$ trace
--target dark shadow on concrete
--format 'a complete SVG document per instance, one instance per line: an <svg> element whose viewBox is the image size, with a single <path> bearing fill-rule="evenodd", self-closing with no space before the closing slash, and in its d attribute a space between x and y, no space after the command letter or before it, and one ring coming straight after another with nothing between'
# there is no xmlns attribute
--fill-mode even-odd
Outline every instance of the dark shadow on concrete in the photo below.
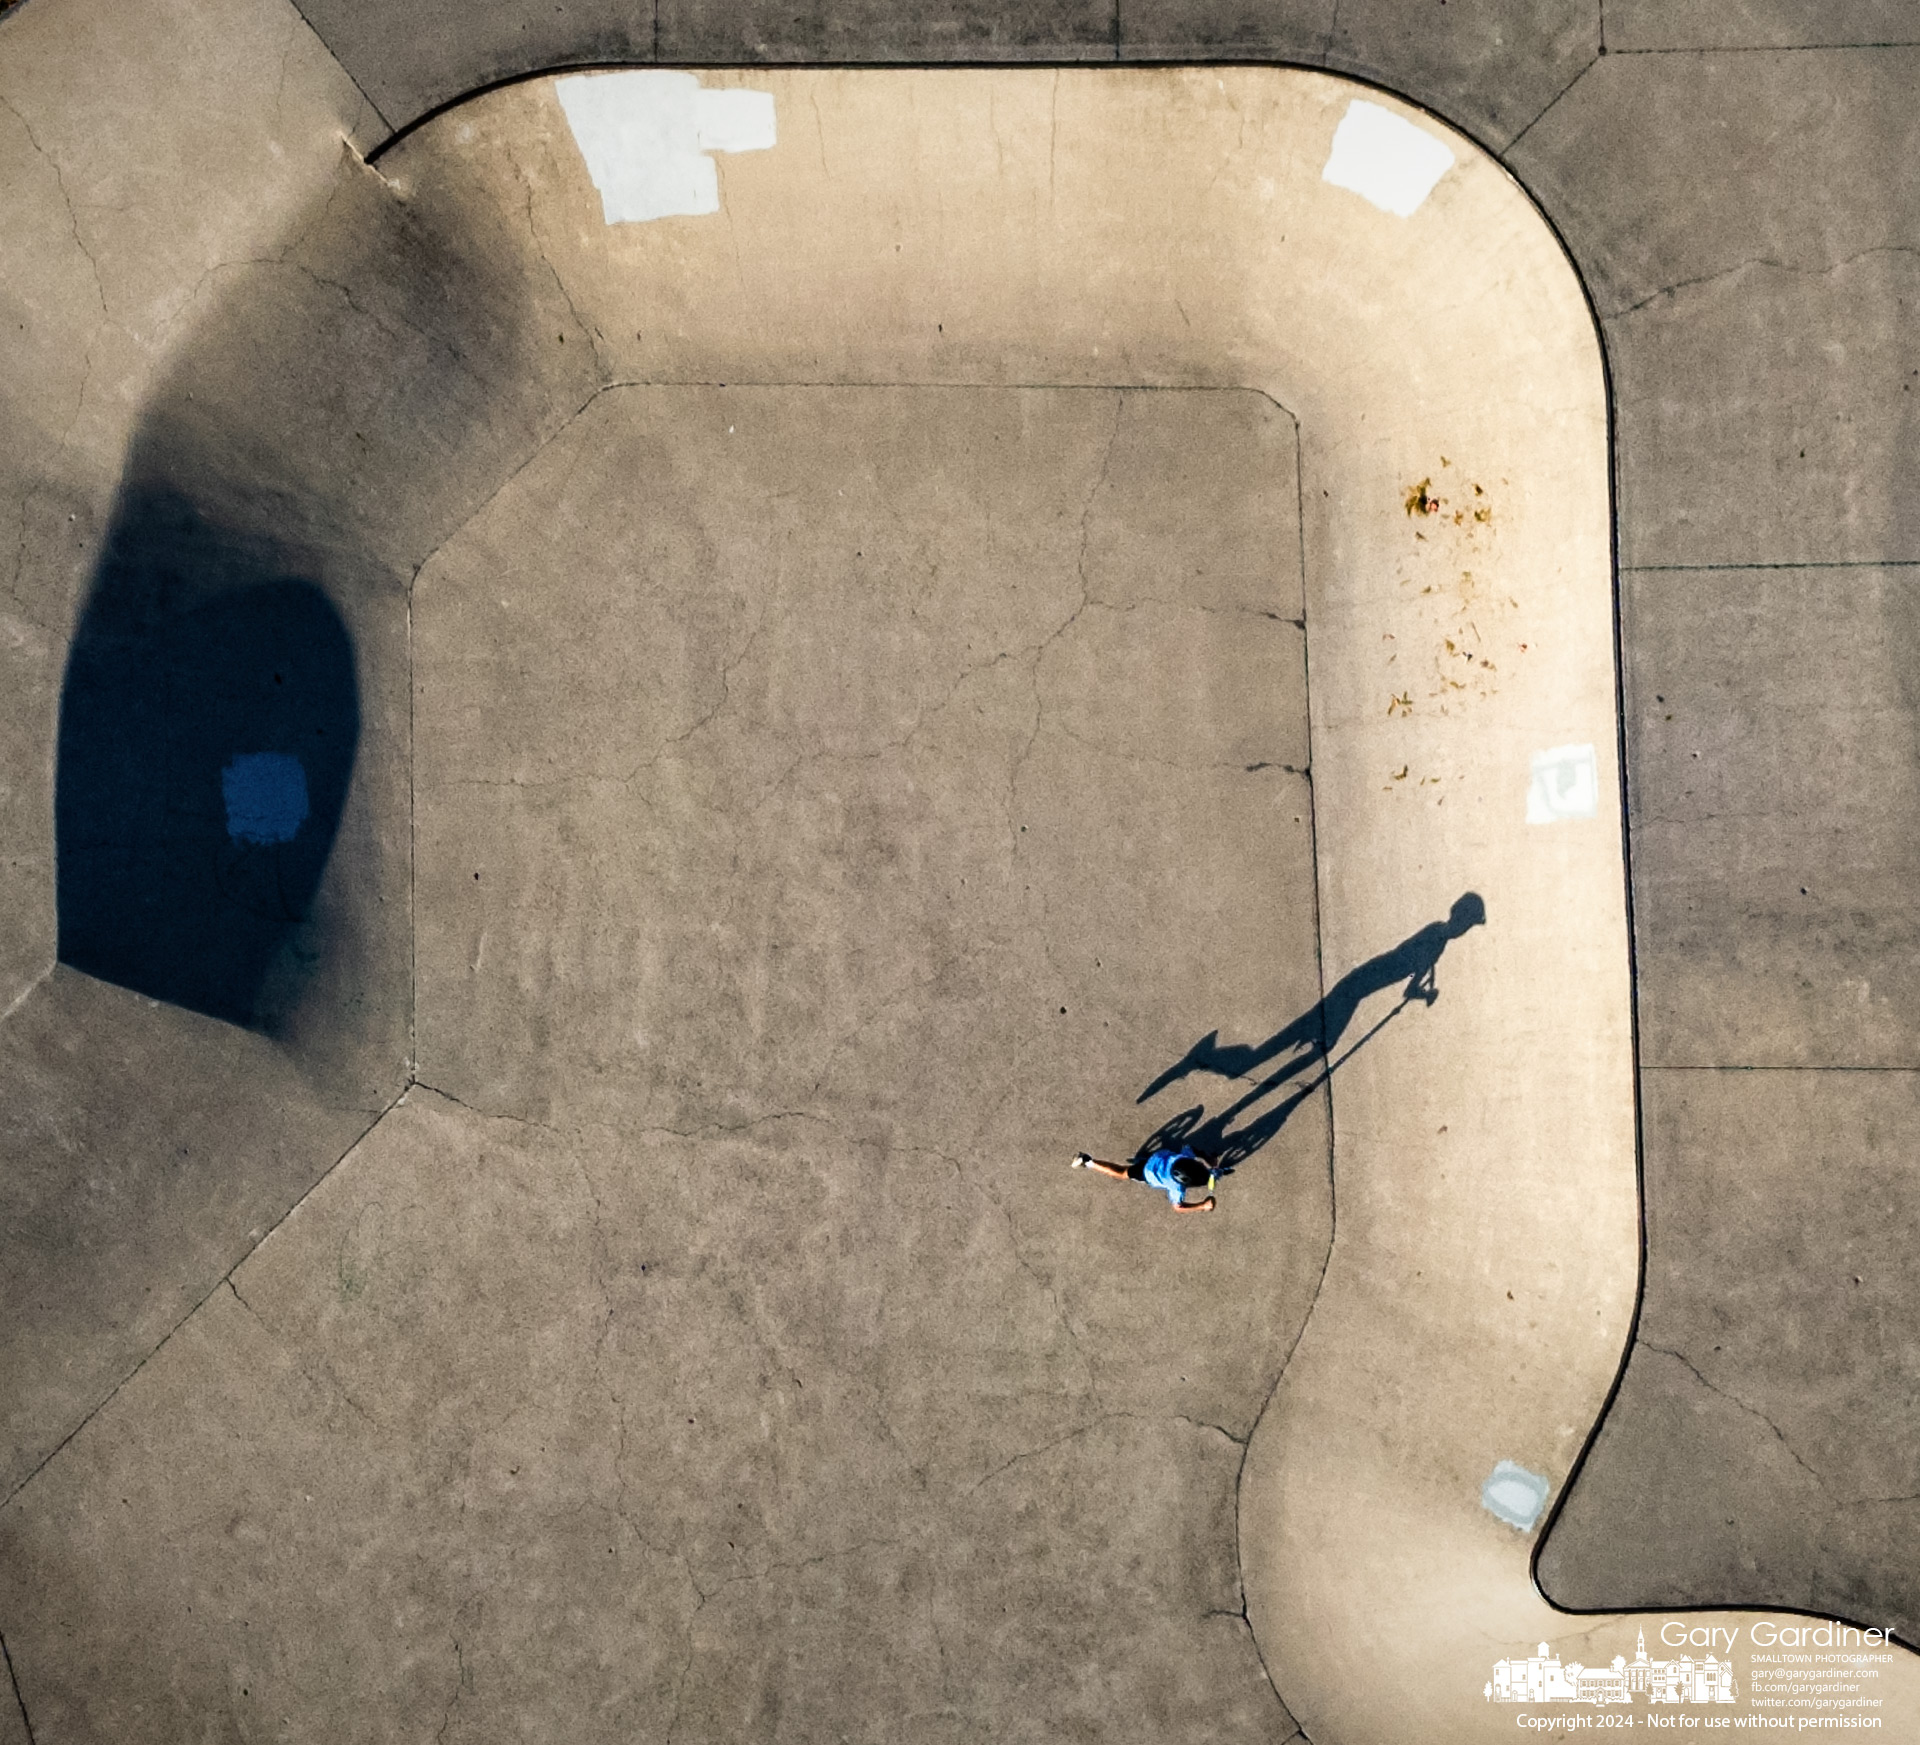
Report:
<svg viewBox="0 0 1920 1745"><path fill-rule="evenodd" d="M270 981L282 1005L316 963L323 943L305 924L338 829L361 725L353 648L341 614L316 583L297 574L271 541L220 527L176 489L134 486L124 492L72 644L61 700L56 785L57 890L60 961L110 983L234 1024L271 1029L261 998Z"/></svg>
<svg viewBox="0 0 1920 1745"><path fill-rule="evenodd" d="M1195 1072L1207 1072L1229 1080L1249 1078L1285 1055L1284 1064L1211 1116L1202 1102L1171 1116L1135 1152L1136 1163L1157 1150L1188 1147L1212 1163L1215 1174L1226 1175L1270 1142L1293 1114L1340 1065L1415 1000L1430 1007L1439 997L1435 969L1448 943L1486 921L1484 900L1470 891L1454 902L1446 920L1434 922L1349 972L1321 1000L1261 1043L1222 1044L1216 1030L1197 1040L1184 1057L1154 1078L1136 1100L1142 1103ZM1336 1060L1332 1059L1365 999L1401 985L1401 1000ZM1323 1071L1270 1102L1292 1081L1318 1068Z"/></svg>
<svg viewBox="0 0 1920 1745"><path fill-rule="evenodd" d="M526 267L531 246L516 217L468 202L427 164L407 199L344 148L333 181L287 223L285 245L220 270L142 410L69 647L58 722L55 808L60 966L0 1025L0 1498L32 1479L388 1109L410 1078L413 1034L409 582L438 545L592 395L597 368L557 284Z"/></svg>

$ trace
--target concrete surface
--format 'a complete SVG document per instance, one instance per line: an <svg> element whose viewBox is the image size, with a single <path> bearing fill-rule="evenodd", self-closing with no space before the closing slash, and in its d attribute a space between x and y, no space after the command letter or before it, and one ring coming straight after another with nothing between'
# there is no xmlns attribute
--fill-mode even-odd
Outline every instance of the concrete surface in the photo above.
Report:
<svg viewBox="0 0 1920 1745"><path fill-rule="evenodd" d="M302 12L395 131L479 88L558 66L656 63L677 66L1148 61L1276 61L1349 72L1410 93L1496 147L1509 142L1600 57L1604 22L1597 0L1124 0L945 0L936 5L870 0L774 6L762 0L661 0L647 7L611 0L559 8L512 0L473 10L398 8L356 0L306 0Z"/></svg>
<svg viewBox="0 0 1920 1745"><path fill-rule="evenodd" d="M0 145L14 233L0 270L8 316L1 326L0 413L11 436L4 464L4 513L10 549L5 598L6 736L4 897L0 899L0 998L8 1006L52 961L55 928L51 849L52 733L69 625L111 511L127 449L159 368L225 263L247 260L273 246L290 212L320 195L334 175L343 134L370 148L372 114L293 8L161 4L124 19L81 8L23 8L9 16L0 74ZM92 70L77 90L70 70L83 61ZM183 209L179 189L198 191Z"/></svg>
<svg viewBox="0 0 1920 1745"><path fill-rule="evenodd" d="M329 1674L347 1643L381 1737L541 1728L672 1737L1036 1737L1063 1728L1278 1738L1286 1727L1241 1617L1233 1493L1244 1445L1323 1268L1330 1218L1324 1110L1310 1105L1243 1174L1238 1217L1172 1228L1140 1197L1064 1170L1091 1107L1117 1111L1208 1022L1249 1029L1318 995L1304 756L1296 475L1291 421L1262 396L907 390L621 388L602 395L427 563L415 595L422 1076L453 1093L413 1092L84 1436L68 1482L37 1483L9 1534L12 1589L144 1642L149 1660L85 1679L42 1625L17 1632L43 1673L35 1724L103 1737L154 1714L151 1663L171 1664L164 1728L217 1708L310 1731L348 1724ZM1226 523L1179 578L1124 532L1203 455ZM215 1510L239 1523L190 1555L136 1528L74 1564L73 1525L141 1470L168 1475L139 1505L155 1527ZM1174 658L1197 705L1150 735L1110 692ZM313 1534L287 1541L289 1500L320 1483ZM256 1659L231 1633L248 1613L276 1620ZM273 1391L244 1386L268 1351L292 1358ZM1279 917L1253 955L1234 916ZM1225 879L1178 875L1196 842Z"/></svg>
<svg viewBox="0 0 1920 1745"><path fill-rule="evenodd" d="M21 527L8 627L20 826L10 836L18 934L4 1047L9 1061L6 1286L6 1482L9 1492L101 1402L406 1086L412 1058L411 706L406 648L409 577L450 523L578 403L585 364L502 343L505 328L548 324L541 293L487 273L484 229L437 237L399 210L340 138L365 112L294 14L221 35L221 54L258 42L287 82L235 73L262 112L236 114L223 140L212 113L191 116L194 137L130 166L101 161L84 113L58 112L47 147L76 130L75 171L44 155L25 166L59 248L10 254L12 338L48 377L23 409L7 487ZM266 961L233 961L214 998L169 984L183 966L144 945L177 932L195 957L216 956L261 895L200 868L227 848L178 827L206 810L188 754L200 735L241 734L217 759L279 729L257 701L284 677L259 666L258 627L230 616L246 589L318 589L350 650L356 749L325 877L297 927L278 928ZM190 243L151 212L121 233L108 224L107 195L164 206L146 177L174 173L215 182ZM89 803L52 806L57 756L106 771ZM23 50L7 71L22 78L58 22L47 9L8 22ZM100 970L130 964L113 993L51 966L54 953ZM146 66L124 88L159 105L166 81ZM91 268L82 217L109 230ZM167 52L205 57L213 47L189 35ZM73 675L84 667L100 676L83 707ZM103 937L89 908L120 907ZM61 883L46 877L64 831ZM75 869L101 873L91 899ZM242 1018L255 1036L205 1017Z"/></svg>
<svg viewBox="0 0 1920 1745"><path fill-rule="evenodd" d="M1605 21L1610 47L1646 47L1660 52L1608 56L1531 130L1522 125L1514 163L1571 236L1582 270L1606 309L1623 311L1607 328L1619 387L1630 374L1622 356L1634 343L1636 313L1655 316L1654 341L1664 348L1619 395L1623 549L1643 526L1655 535L1636 552L1639 562L1677 565L1792 562L1812 566L1910 560L1899 495L1891 486L1905 410L1898 399L1873 400L1882 383L1890 397L1905 372L1896 369L1904 292L1895 254L1846 262L1849 248L1896 250L1911 241L1910 156L1897 148L1906 112L1899 61L1881 53L1708 56L1678 51L1703 43L1736 51L1786 40L1887 41L1890 35L1873 8L1742 7L1636 8L1612 5ZM1630 1382L1574 1493L1577 1504L1588 1484L1623 1501L1613 1514L1570 1508L1541 1571L1576 1569L1582 1555L1619 1587L1585 1596L1597 1603L1664 1603L1676 1590L1672 1574L1716 1566L1716 1544L1734 1544L1772 1576L1751 1590L1753 1598L1796 1604L1804 1593L1845 1593L1857 1601L1856 1616L1869 1616L1899 1594L1902 1527L1897 1504L1863 1503L1845 1509L1845 1521L1816 1541L1804 1530L1804 1478L1782 1470L1778 1489L1754 1488L1723 1539L1719 1508L1671 1512L1668 1529L1628 1568L1605 1555L1606 1542L1621 1534L1624 1504L1662 1472L1673 1473L1688 1439L1654 1408L1634 1417L1635 1386ZM1763 1060L1783 1032L1776 995L1781 950L1801 954L1793 1005L1841 1021L1840 1040L1818 1051L1815 1066L1849 1066L1861 1029L1849 1010L1862 963L1883 963L1902 935L1900 881L1888 878L1833 912L1831 950L1806 948L1807 935L1783 912L1770 950L1746 943L1735 996L1715 1002L1711 990L1727 945L1696 946L1679 939L1670 961L1693 966L1700 997L1687 996L1694 1014L1714 1009L1722 1021L1721 1062L1742 1065L1753 1045L1741 1016L1751 1009L1762 1014L1759 1054ZM1804 1337L1844 1372L1874 1376L1828 1406L1863 1465L1895 1478L1907 1433L1878 1409L1887 1377L1876 1341L1887 1311L1881 1298L1870 1315L1841 1293L1817 1302L1803 1318ZM1890 727L1857 779L1849 762L1830 760L1827 787L1776 805L1772 857L1786 871L1808 854L1829 857L1835 823L1871 814L1878 798L1903 780L1912 732L1902 699L1890 688L1883 706ZM1498 143L1511 123L1493 124L1513 82L1512 63L1484 49L1456 55L1457 39L1437 22L1393 37L1398 60L1361 69L1447 108ZM1828 1172L1870 1181L1873 1123L1847 1118L1867 1082L1855 1075L1816 1079L1802 1073L1779 1093L1823 1134L1864 1135L1829 1153ZM1653 1126L1648 1134L1655 1292L1660 1278L1658 1196L1718 1156L1738 1156L1731 1122ZM124 93L163 83L152 71L174 66L161 50L198 40L171 14L160 17L152 46L123 30L89 38L95 89ZM93 522L77 536L62 584L51 537L31 564L22 545L19 579L54 577L54 594L72 599L105 523L118 436L103 438ZM98 226L116 224L126 234L126 211L141 209L120 187L118 203L81 201L63 231L60 205L48 204L48 255L80 273L83 249L99 246ZM1686 803L1696 742L1651 739L1648 715L1635 703L1627 725L1636 781L1659 778ZM1660 696L1677 657L1668 630L1641 631L1632 602L1643 578L1631 574L1624 627L1630 694ZM33 110L30 89L8 85L8 107L36 122L19 143L24 186L36 175L58 195L82 167L77 145L49 158L41 145L50 116ZM36 864L31 846L42 826L9 833L9 858L31 900L9 912L29 918L51 900L44 853ZM1891 340L1896 348L1884 364L1862 371L1858 392L1832 373L1802 336L1822 332L1844 334L1841 364ZM1738 1373L1708 1373L1738 1399L1757 1398L1776 1358L1774 1345L1754 1339L1735 1353ZM1775 670L1739 653L1754 644L1751 631L1736 630L1733 655L1715 685L1736 712L1757 681L1774 682ZM33 20L48 20L40 43L71 43L76 34L53 0L38 0L7 22L10 52ZM1693 902L1706 915L1707 939L1743 937L1742 909L1728 905L1709 883ZM55 328L41 324L12 381L72 355L77 344L51 338ZM1641 906L1642 999L1660 1002L1662 968L1650 953L1663 937ZM1676 1323L1668 1343L1704 1368L1714 1329L1708 1322ZM1660 293L1701 267L1728 277L1711 302L1682 305L1685 292ZM257 186L235 202L266 235L299 203L259 201ZM140 169L159 188L180 172L152 145L165 129L147 129ZM1777 355L1801 385L1785 393L1749 388L1756 371L1774 371ZM74 445L40 441L26 444L17 463L46 470L50 450L71 462ZM52 309L71 319L80 297L39 293L34 320L45 323ZM92 343L119 344L111 323L79 324L88 369L93 367ZM1812 94L1814 106L1793 128L1775 128L1779 105ZM1773 598L1785 603L1800 574L1813 586L1830 579L1812 567L1775 578ZM1716 159L1716 141L1762 116L1768 124ZM202 77L229 64L203 50L178 62ZM229 27L209 35L225 53L262 35ZM1724 1094L1735 1100L1756 1095L1757 1077L1727 1078ZM17 495L26 529L42 478L35 475ZM23 613L12 626L16 649L33 646L33 619ZM1669 819L1666 841L1685 841L1688 813L1684 804ZM1635 878L1645 880L1655 839L1642 833ZM264 85L229 78L221 97L264 92ZM1742 267L1742 260L1775 254L1781 240L1791 245L1774 266ZM1794 1016L1785 1029L1804 1038L1830 1026L1825 1016L1812 1028ZM61 651L57 637L36 658L57 672ZM1641 660L1659 664L1661 686L1641 683ZM1838 1193L1808 1209L1809 1218L1835 1220L1825 1207L1843 1200ZM32 755L7 760L9 778L34 767ZM28 933L20 951L30 979L36 950ZM1460 71L1461 90L1446 89L1448 55ZM1774 419L1756 441L1750 427L1757 412ZM1875 1034L1889 1036L1897 1059L1899 1030L1883 1021ZM1804 446L1821 465L1811 472L1796 465ZM119 55L121 72L103 80L97 70ZM274 111L300 81L275 86ZM1698 385L1692 393L1673 394L1669 386L1682 378ZM1897 956L1881 985L1901 986ZM1743 488L1764 464L1763 493ZM203 155L195 187L212 186ZM1870 435L1858 440L1848 426L1864 419ZM1728 513L1735 502L1759 512L1744 518ZM1296 25L1277 20L1269 27L1282 38ZM1623 474L1638 464L1638 485L1627 489ZM1564 135L1553 131L1563 108L1570 118ZM1765 765L1752 763L1756 783L1767 785ZM1771 293L1771 282L1791 290L1793 302ZM1645 311L1629 312L1626 305L1651 295ZM1621 1427L1632 1427L1638 1440L1621 1442ZM182 106L182 113L203 114L205 103ZM64 117L77 113L69 99L57 107ZM1679 572L1649 572L1648 584ZM1870 1494L1898 1495L1892 1482ZM46 731L34 725L29 707L30 740ZM1877 419L1892 435L1873 437ZM1647 755L1643 743L1672 748ZM1698 1295L1710 1300L1717 1292L1705 1284ZM1782 210L1791 218L1771 235ZM202 199L195 214L217 209ZM149 195L149 211L165 205ZM1694 610L1715 610L1709 598ZM1674 1169L1653 1168L1664 1157Z"/></svg>
<svg viewBox="0 0 1920 1745"><path fill-rule="evenodd" d="M1649 1110L1692 1103L1696 1073L1714 1073L1723 1121L1647 1125L1648 1301L1681 1365L1637 1356L1541 1560L1546 1591L1567 1602L1663 1605L1702 1589L1702 1571L1738 1571L1725 1591L1808 1605L1851 1594L1859 1616L1911 1617L1914 1546L1898 1505L1826 1499L1810 1511L1807 1474L1772 1448L1752 1459L1757 1419L1710 1399L1735 1439L1696 1433L1702 1419L1653 1407L1643 1379L1690 1387L1684 1363L1704 1370L1737 1401L1774 1400L1798 1363L1763 1324L1730 1342L1722 1318L1690 1311L1748 1290L1751 1276L1683 1213L1748 1162L1741 1135L1774 1120L1824 1162L1807 1216L1843 1240L1858 1193L1882 1168L1867 1141L1883 1090L1870 1069L1914 1066L1913 1032L1899 1014L1913 969L1902 793L1913 784L1919 721L1899 679L1878 677L1881 660L1898 661L1904 595L1920 552L1899 472L1920 387L1908 313L1920 194L1908 158L1912 47L1777 50L1781 42L1868 45L1914 34L1870 8L1704 6L1655 10L1607 6L1607 24L1658 32L1645 53L1610 54L1522 137L1508 159L1563 228L1601 311L1614 375L1621 604L1644 1102ZM1860 1379L1828 1404L1830 1432L1880 1477L1853 1496L1905 1495L1908 1432L1888 1404L1907 1385L1886 1352L1881 1307L1817 1287L1795 1315L1798 1340L1828 1372ZM1658 1533L1635 1501L1668 1488L1723 1507L1662 1506ZM1681 1297L1665 1284L1683 1270L1695 1280Z"/></svg>
<svg viewBox="0 0 1920 1745"><path fill-rule="evenodd" d="M1585 0L1449 0L1443 16L1437 6L1412 10L1400 0L1313 0L1313 4L1263 5L1246 0L1133 0L1117 8L1119 59L1279 60L1356 74L1404 89L1417 66L1421 101L1437 112L1467 123L1480 143L1502 147L1593 62L1599 51L1601 22L1596 7Z"/></svg>
<svg viewBox="0 0 1920 1745"><path fill-rule="evenodd" d="M615 330L573 283L497 300L502 254L594 198L577 160L544 205L488 204L488 144L451 121L408 153L405 204L349 163L278 269L242 278L219 332L168 379L162 452L235 523L269 512L350 615L366 697L408 652L418 1080L246 1267L159 1241L175 1271L211 1274L212 1296L13 1499L1 1605L36 1729L53 1738L228 1724L337 1732L343 1647L376 1731L552 1724L726 1737L841 1732L1010 1737L1027 1728L1290 1734L1243 1615L1233 1502L1244 1446L1323 1271L1331 1217L1324 1093L1309 1098L1237 1179L1239 1217L1176 1224L1147 1198L1063 1169L1077 1142L1123 1152L1180 1104L1185 1086L1138 1110L1140 1087L1209 1028L1262 1035L1318 1000L1294 423L1268 396L1244 391L588 387ZM385 576L418 569L405 633L378 620ZM297 1077L306 1045L216 1027ZM597 1573L602 1555L631 1557L625 1601ZM556 1615L537 1563L575 1586ZM142 1645L102 1667L99 1642Z"/></svg>
<svg viewBox="0 0 1920 1745"><path fill-rule="evenodd" d="M1739 49L1913 44L1920 39L1912 11L1899 0L1717 0L1714 4L1668 5L1656 0L1609 0L1604 12L1608 48L1616 52L1728 48Z"/></svg>
<svg viewBox="0 0 1920 1745"><path fill-rule="evenodd" d="M1912 572L1889 567L1628 573L1623 606L1647 632L1646 649L1628 675L1629 710L1641 726L1632 742L1637 911L1642 927L1641 1058L1653 1068L1712 1068L1733 1056L1762 1069L1908 1066L1919 1016L1903 966L1920 947L1903 924L1901 895L1920 868L1920 817L1910 751L1916 640Z"/></svg>
<svg viewBox="0 0 1920 1745"><path fill-rule="evenodd" d="M1915 295L1911 247L1920 195L1904 172L1919 125L1903 98L1920 75L1920 48L1864 52L1609 56L1534 125L1511 160L1568 235L1605 322L1618 397L1621 564L1627 568L1920 560L1920 522L1880 459L1912 442L1919 364L1909 312ZM1658 206L1646 194L1675 156L1696 172ZM1788 177L1762 168L1774 140L1789 139L1805 173Z"/></svg>
<svg viewBox="0 0 1920 1745"><path fill-rule="evenodd" d="M60 967L36 989L0 1032L9 1094L0 1127L10 1165L4 1185L6 1323L0 1334L0 1365L4 1365L5 1489L10 1495L158 1345L381 1113L384 1103L338 1100L267 1038L156 1002Z"/></svg>
<svg viewBox="0 0 1920 1745"><path fill-rule="evenodd" d="M1900 1549L1913 1531L1920 1473L1915 1350L1907 1306L1915 1289L1913 1149L1916 1086L1911 1072L1875 1072L1857 1084L1838 1075L1791 1072L1666 1071L1652 1075L1648 1102L1650 1269L1637 1340L1608 1433L1622 1442L1574 1495L1562 1530L1547 1544L1540 1571L1549 1593L1581 1605L1658 1571L1666 1605L1783 1598L1810 1611L1882 1618L1911 1640L1920 1625L1920 1582ZM1849 1402L1864 1391L1875 1395L1883 1436L1867 1442L1854 1435ZM1838 1320L1862 1330L1852 1351L1837 1354L1826 1330ZM1711 1167L1673 1168L1664 1159L1717 1155ZM1724 1531L1705 1533L1687 1523L1705 1516Z"/></svg>

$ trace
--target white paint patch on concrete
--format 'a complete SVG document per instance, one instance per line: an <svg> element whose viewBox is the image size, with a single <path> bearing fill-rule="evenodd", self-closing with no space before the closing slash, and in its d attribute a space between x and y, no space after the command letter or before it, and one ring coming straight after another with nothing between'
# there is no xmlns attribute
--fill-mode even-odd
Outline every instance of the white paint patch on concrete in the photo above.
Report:
<svg viewBox="0 0 1920 1745"><path fill-rule="evenodd" d="M1551 1490L1548 1480L1509 1460L1500 1460L1483 1484L1481 1494L1482 1505L1499 1519L1521 1531L1530 1530L1539 1518Z"/></svg>
<svg viewBox="0 0 1920 1745"><path fill-rule="evenodd" d="M1548 824L1559 820L1593 818L1598 814L1599 782L1596 750L1591 744L1562 746L1532 754L1531 777L1527 793L1526 819L1529 824Z"/></svg>
<svg viewBox="0 0 1920 1745"><path fill-rule="evenodd" d="M1337 127L1322 180L1358 193L1378 207L1403 218L1413 215L1456 160L1453 153L1441 140L1378 104L1355 98Z"/></svg>
<svg viewBox="0 0 1920 1745"><path fill-rule="evenodd" d="M765 150L777 143L773 93L743 89L705 90L692 73L650 69L563 77L554 81L557 95L601 200L607 225L716 213L720 206L717 169L708 152Z"/></svg>

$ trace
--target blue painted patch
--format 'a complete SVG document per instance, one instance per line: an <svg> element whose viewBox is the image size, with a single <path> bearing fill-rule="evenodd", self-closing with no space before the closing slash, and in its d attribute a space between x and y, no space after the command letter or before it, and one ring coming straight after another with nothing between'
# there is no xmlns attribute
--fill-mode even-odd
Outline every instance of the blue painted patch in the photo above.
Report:
<svg viewBox="0 0 1920 1745"><path fill-rule="evenodd" d="M296 757L280 753L236 754L222 772L222 787L226 810L228 835L236 842L262 844L291 842L310 813L305 769Z"/></svg>
<svg viewBox="0 0 1920 1745"><path fill-rule="evenodd" d="M1531 1529L1539 1518L1551 1490L1548 1480L1508 1460L1500 1460L1482 1486L1481 1499L1483 1506L1504 1522L1522 1531Z"/></svg>

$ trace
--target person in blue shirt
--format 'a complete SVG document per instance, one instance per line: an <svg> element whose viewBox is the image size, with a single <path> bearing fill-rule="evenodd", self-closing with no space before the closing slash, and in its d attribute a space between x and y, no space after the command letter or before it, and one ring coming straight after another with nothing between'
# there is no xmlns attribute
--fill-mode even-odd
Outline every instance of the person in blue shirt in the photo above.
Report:
<svg viewBox="0 0 1920 1745"><path fill-rule="evenodd" d="M1098 1159L1083 1151L1074 1156L1071 1167L1091 1169L1118 1180L1139 1180L1166 1193L1175 1212L1201 1212L1215 1210L1216 1201L1211 1189L1215 1178L1212 1168L1189 1147L1158 1150L1129 1166ZM1190 1190L1206 1189L1204 1198L1189 1204L1186 1196Z"/></svg>

